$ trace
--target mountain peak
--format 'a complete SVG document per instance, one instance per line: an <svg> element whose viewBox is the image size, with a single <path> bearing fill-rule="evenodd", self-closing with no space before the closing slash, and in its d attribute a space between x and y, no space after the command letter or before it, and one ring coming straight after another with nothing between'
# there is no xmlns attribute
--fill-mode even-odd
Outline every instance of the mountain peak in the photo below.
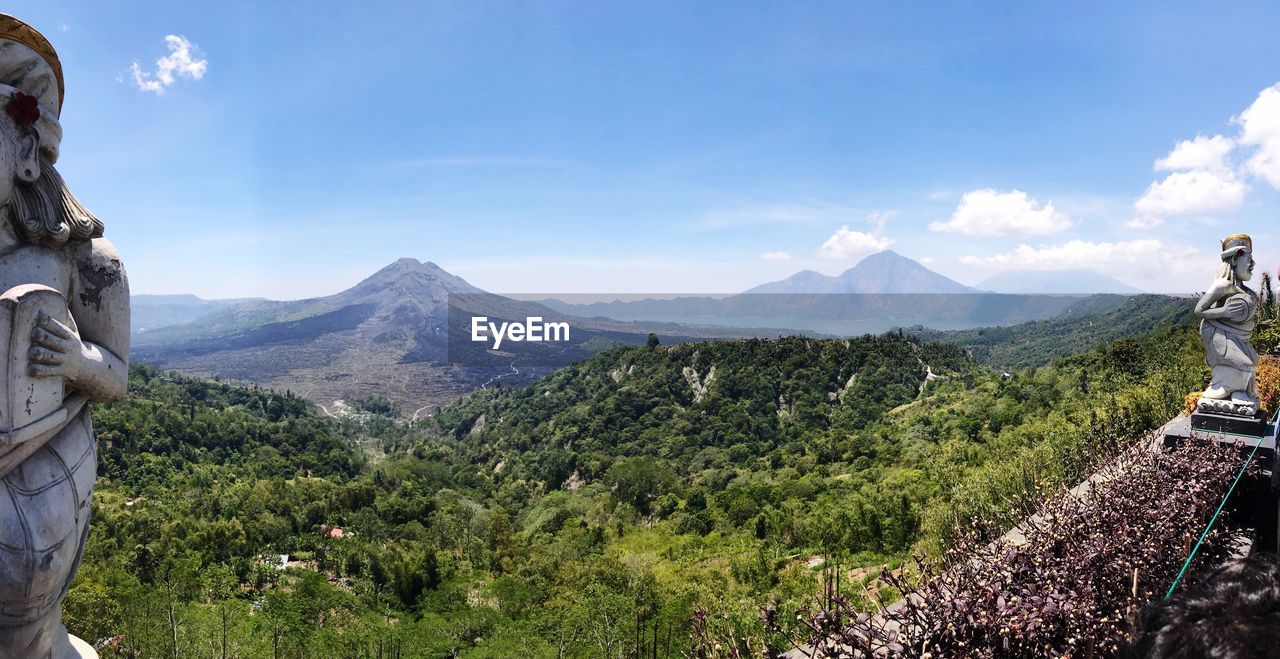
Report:
<svg viewBox="0 0 1280 659"><path fill-rule="evenodd" d="M424 273L430 275L452 275L431 261L422 261L409 257L404 257L397 260L380 269L367 279L373 279L386 276L393 276L405 273Z"/></svg>
<svg viewBox="0 0 1280 659"><path fill-rule="evenodd" d="M846 270L846 273L860 268L894 266L912 266L922 268L924 267L916 261L891 250L884 250L865 257L857 263Z"/></svg>
<svg viewBox="0 0 1280 659"><path fill-rule="evenodd" d="M406 273L416 272L423 269L423 264L415 258L401 258L379 269L360 283L367 281L397 276Z"/></svg>
<svg viewBox="0 0 1280 659"><path fill-rule="evenodd" d="M446 271L430 261L422 262L412 258L401 258L377 271L340 295L361 297L370 295L387 294L393 297L413 296L422 299L432 299L442 302L446 294L453 293L476 293L481 291L460 278Z"/></svg>
<svg viewBox="0 0 1280 659"><path fill-rule="evenodd" d="M868 256L838 277L840 292L870 294L949 293L965 293L976 292L972 289L933 271L916 261L888 249Z"/></svg>
<svg viewBox="0 0 1280 659"><path fill-rule="evenodd" d="M916 261L890 250L885 250L866 257L854 266L834 278L811 271L803 271L781 281L769 283L750 289L747 293L770 293L815 294L829 293L850 294L965 293L976 292L971 288L963 285L933 271Z"/></svg>

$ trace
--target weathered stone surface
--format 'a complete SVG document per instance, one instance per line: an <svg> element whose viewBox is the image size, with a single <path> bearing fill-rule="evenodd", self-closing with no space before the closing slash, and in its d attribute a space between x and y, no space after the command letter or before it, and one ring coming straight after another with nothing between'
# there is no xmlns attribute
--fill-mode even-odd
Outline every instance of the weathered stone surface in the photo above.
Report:
<svg viewBox="0 0 1280 659"><path fill-rule="evenodd" d="M120 399L126 391L129 335L129 288L119 256L103 236L103 224L73 197L55 168L61 136L59 117L63 92L61 66L51 45L36 31L15 18L0 14L0 139L0 482L0 653L0 658L57 659L98 656L88 644L69 636L61 620L61 602L78 567L88 532L91 493L96 469L96 445L87 403Z"/></svg>
<svg viewBox="0 0 1280 659"><path fill-rule="evenodd" d="M1260 413L1259 406L1251 402L1240 402L1229 399L1213 399L1201 397L1197 403L1197 411L1201 413L1227 415L1247 417L1252 417Z"/></svg>

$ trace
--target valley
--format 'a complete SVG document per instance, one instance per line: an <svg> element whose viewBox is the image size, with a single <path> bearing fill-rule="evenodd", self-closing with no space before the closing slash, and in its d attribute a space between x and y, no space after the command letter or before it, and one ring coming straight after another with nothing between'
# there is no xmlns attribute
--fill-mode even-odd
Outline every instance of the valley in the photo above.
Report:
<svg viewBox="0 0 1280 659"><path fill-rule="evenodd" d="M80 577L67 598L67 623L78 635L119 639L122 654L183 654L220 637L248 656L277 651L288 657L376 654L411 657L680 655L688 650L695 611L711 611L723 627L765 639L758 607L772 599L785 611L812 603L830 562L876 597L893 597L875 575L917 551L933 556L952 541L958 519L980 516L998 526L1018 520L1029 469L1044 486L1074 483L1088 467L1096 444L1134 435L1169 418L1202 377L1197 342L1189 324L1162 324L1144 335L1003 375L976 361L964 347L896 332L848 339L788 338L613 345L526 386L481 389L425 418L387 398L347 399L357 412L329 419L296 394L201 380L139 364L131 375L130 399L94 410L102 449L94 525ZM1116 391L1114 402L1100 403L1090 391ZM268 559L287 554L283 568Z"/></svg>

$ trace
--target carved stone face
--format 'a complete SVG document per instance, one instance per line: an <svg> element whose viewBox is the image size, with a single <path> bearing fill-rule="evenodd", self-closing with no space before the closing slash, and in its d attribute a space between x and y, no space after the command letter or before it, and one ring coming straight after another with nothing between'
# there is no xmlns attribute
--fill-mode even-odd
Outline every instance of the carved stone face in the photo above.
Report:
<svg viewBox="0 0 1280 659"><path fill-rule="evenodd" d="M1236 258L1234 261L1235 275L1238 281L1244 282L1252 279L1255 265L1255 262L1251 255Z"/></svg>

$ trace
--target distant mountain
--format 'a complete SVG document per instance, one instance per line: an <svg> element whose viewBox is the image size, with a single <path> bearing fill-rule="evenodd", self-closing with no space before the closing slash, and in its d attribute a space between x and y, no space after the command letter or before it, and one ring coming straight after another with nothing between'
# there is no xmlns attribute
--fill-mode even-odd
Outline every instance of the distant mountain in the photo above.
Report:
<svg viewBox="0 0 1280 659"><path fill-rule="evenodd" d="M643 343L651 331L665 343L704 337L757 335L749 331L690 328L658 323L643 324L571 317L540 305L489 294L430 262L401 259L346 290L330 296L294 301L253 300L220 308L186 324L163 327L135 334L132 359L198 375L213 375L285 389L323 404L378 395L391 398L410 414L452 401L464 393L493 383L522 384L615 343ZM569 343L504 343L499 351L490 351L487 344L460 340L450 352L450 339L468 331L469 312L496 321L523 321L532 316L571 323Z"/></svg>
<svg viewBox="0 0 1280 659"><path fill-rule="evenodd" d="M930 270L916 261L902 256L892 251L884 251L867 257L838 276L827 276L811 270L802 271L783 280L761 285L748 290L748 294L768 293L773 294L936 294L973 293L978 291Z"/></svg>
<svg viewBox="0 0 1280 659"><path fill-rule="evenodd" d="M1141 290L1096 271L1084 269L1066 269L1062 270L1032 271L1023 270L1002 272L991 277L976 285L979 289L1008 294L1120 294L1124 295L1141 294Z"/></svg>
<svg viewBox="0 0 1280 659"><path fill-rule="evenodd" d="M812 271L803 271L784 280L758 286L743 293L725 297L690 297L604 302L573 303L565 300L543 300L542 304L568 314L641 322L664 322L731 327L778 327L805 333L835 336L852 336L917 325L941 330L1010 325L1057 316L1088 296L1006 295L976 290L934 272L915 261L890 251L870 255L837 277L831 277ZM1124 299L1099 301L1104 305L1119 305Z"/></svg>
<svg viewBox="0 0 1280 659"><path fill-rule="evenodd" d="M205 300L194 295L168 295L140 294L131 297L131 332L136 333L150 331L158 328L186 323L224 307L249 301L250 298Z"/></svg>
<svg viewBox="0 0 1280 659"><path fill-rule="evenodd" d="M584 303L580 304L553 299L540 300L541 304L566 314L643 323L663 322L681 325L712 326L726 328L785 328L790 333L844 337L882 333L896 328L918 326L941 330L950 330L1011 325L1058 316L1074 305L1097 298L1096 304L1113 307L1122 304L1126 298L1112 295L1008 295L992 293L944 294L740 294L723 298L701 297Z"/></svg>

